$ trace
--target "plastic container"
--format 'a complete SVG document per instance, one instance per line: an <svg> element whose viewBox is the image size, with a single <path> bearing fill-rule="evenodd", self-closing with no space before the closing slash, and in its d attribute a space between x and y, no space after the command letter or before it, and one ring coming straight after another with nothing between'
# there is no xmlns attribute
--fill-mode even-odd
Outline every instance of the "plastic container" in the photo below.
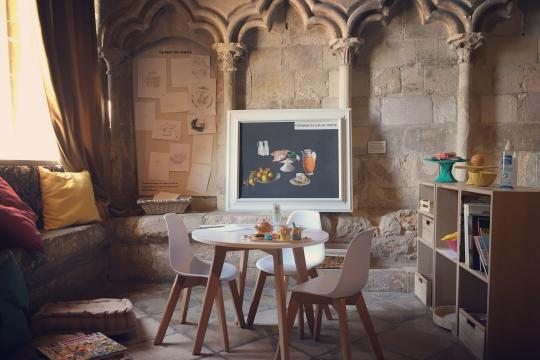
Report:
<svg viewBox="0 0 540 360"><path fill-rule="evenodd" d="M504 150L502 154L500 172L499 180L500 182L499 187L509 189L513 189L516 184L516 179L517 161L515 152L512 151L512 146L509 140L507 140Z"/></svg>

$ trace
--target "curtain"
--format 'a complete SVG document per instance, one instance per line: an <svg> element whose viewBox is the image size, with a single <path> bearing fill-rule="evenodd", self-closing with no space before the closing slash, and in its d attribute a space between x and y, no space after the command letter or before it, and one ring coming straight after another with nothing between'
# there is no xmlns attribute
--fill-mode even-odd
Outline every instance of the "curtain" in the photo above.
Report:
<svg viewBox="0 0 540 360"><path fill-rule="evenodd" d="M102 92L102 84L97 49L97 40L94 7L94 0L36 0L48 64L50 87L46 86L50 114L60 150L61 161L69 171L90 170L97 200L106 200L108 196L108 178L109 158L108 153L109 128L106 122Z"/></svg>

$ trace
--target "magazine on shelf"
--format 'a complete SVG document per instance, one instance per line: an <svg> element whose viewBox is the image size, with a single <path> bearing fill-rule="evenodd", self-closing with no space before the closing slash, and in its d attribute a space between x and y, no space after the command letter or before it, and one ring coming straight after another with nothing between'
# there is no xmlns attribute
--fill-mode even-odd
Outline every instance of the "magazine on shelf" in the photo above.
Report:
<svg viewBox="0 0 540 360"><path fill-rule="evenodd" d="M126 347L118 343L99 332L80 336L48 345L38 346L38 350L52 360L93 360L110 358L126 351Z"/></svg>
<svg viewBox="0 0 540 360"><path fill-rule="evenodd" d="M489 273L489 232L484 232L480 235L474 237L475 244L480 257L481 269L487 276Z"/></svg>

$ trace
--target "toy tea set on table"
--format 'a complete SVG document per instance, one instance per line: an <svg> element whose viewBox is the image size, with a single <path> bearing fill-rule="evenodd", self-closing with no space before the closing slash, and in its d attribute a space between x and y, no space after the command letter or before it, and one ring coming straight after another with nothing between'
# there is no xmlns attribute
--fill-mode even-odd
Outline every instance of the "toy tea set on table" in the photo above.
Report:
<svg viewBox="0 0 540 360"><path fill-rule="evenodd" d="M308 238L302 238L302 233L303 227L293 224L292 228L286 225L281 225L281 214L280 205L274 202L273 206L272 219L273 225L265 220L259 221L255 226L256 233L251 235L246 235L247 239L255 241L259 240L268 241L298 241L305 240Z"/></svg>

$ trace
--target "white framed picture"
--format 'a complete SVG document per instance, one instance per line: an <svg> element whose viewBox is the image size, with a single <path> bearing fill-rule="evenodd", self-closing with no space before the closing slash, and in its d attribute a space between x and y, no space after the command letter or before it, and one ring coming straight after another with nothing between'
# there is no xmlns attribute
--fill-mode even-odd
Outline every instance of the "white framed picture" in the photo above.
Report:
<svg viewBox="0 0 540 360"><path fill-rule="evenodd" d="M278 202L284 210L307 209L328 212L349 212L353 211L352 194L352 173L350 109L282 109L278 110L233 110L228 112L227 148L226 211L250 211L271 210L272 202Z"/></svg>

